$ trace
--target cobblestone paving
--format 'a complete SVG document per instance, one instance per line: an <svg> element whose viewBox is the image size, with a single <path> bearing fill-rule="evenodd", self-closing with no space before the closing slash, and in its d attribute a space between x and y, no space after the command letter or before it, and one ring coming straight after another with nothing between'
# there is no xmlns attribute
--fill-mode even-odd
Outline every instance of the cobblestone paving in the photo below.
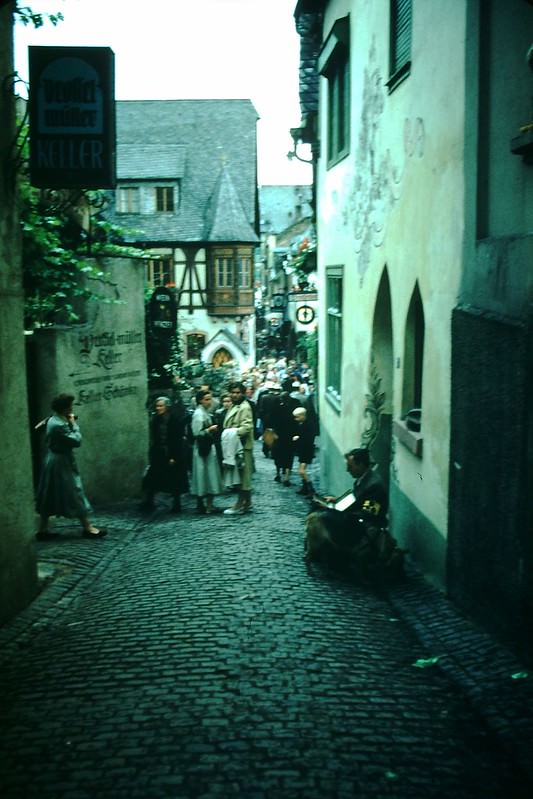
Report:
<svg viewBox="0 0 533 799"><path fill-rule="evenodd" d="M510 673L523 671L519 663L450 610L445 600L414 574L403 585L384 593L353 585L349 580L317 571L310 576L303 565L303 517L308 505L294 490L273 483L273 467L258 448L253 513L242 517L196 516L192 498L181 516L172 516L160 498L158 511L150 518L140 516L130 502L95 515L111 529L106 540L84 541L68 521L57 522L64 535L60 542L37 544L45 586L34 604L0 631L1 703L0 756L0 796L4 799L208 799L232 797L247 799L429 799L515 799L533 795L528 755L533 732L531 678L513 680ZM485 713L486 689L494 699L503 685L504 709L493 700ZM439 663L420 669L413 664L439 655ZM229 506L230 496L218 502Z"/></svg>

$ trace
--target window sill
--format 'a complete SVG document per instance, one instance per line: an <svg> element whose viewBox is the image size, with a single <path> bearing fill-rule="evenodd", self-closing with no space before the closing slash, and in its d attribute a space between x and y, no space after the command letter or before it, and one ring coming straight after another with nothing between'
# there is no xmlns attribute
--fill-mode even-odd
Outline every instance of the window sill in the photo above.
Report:
<svg viewBox="0 0 533 799"><path fill-rule="evenodd" d="M423 450L423 438L422 434L409 430L406 424L403 420L395 420L393 423L393 432L398 440L402 444L417 457L421 458Z"/></svg>
<svg viewBox="0 0 533 799"><path fill-rule="evenodd" d="M350 152L349 148L346 148L328 158L327 165L326 167L328 170L343 160L348 156Z"/></svg>
<svg viewBox="0 0 533 799"><path fill-rule="evenodd" d="M325 397L329 405L340 415L341 409L341 400L340 395L337 395L337 393L330 390L326 390Z"/></svg>
<svg viewBox="0 0 533 799"><path fill-rule="evenodd" d="M411 61L409 60L402 65L395 73L391 75L389 79L385 84L387 86L389 94L390 94L410 75L411 67Z"/></svg>

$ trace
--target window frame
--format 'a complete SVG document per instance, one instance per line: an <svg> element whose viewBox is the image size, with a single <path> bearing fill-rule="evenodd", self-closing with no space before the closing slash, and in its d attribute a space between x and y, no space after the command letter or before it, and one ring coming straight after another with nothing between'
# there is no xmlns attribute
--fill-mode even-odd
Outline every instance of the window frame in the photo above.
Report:
<svg viewBox="0 0 533 799"><path fill-rule="evenodd" d="M164 185L157 185L154 187L155 193L155 213L174 213L175 209L175 205L174 186Z"/></svg>
<svg viewBox="0 0 533 799"><path fill-rule="evenodd" d="M242 289L249 289L252 285L252 258L248 255L244 255L239 252L237 254L237 288Z"/></svg>
<svg viewBox="0 0 533 799"><path fill-rule="evenodd" d="M326 138L327 164L328 168L345 158L350 153L351 111L350 49L350 15L336 20L319 56L319 72L327 81L327 134Z"/></svg>
<svg viewBox="0 0 533 799"><path fill-rule="evenodd" d="M140 214L140 186L118 185L116 191L116 209L118 214ZM127 198L126 202L123 201Z"/></svg>
<svg viewBox="0 0 533 799"><path fill-rule="evenodd" d="M326 340L325 344L326 358L326 372L325 376L326 396L332 405L340 412L341 408L342 390L343 326L344 278L344 266L326 266Z"/></svg>
<svg viewBox="0 0 533 799"><path fill-rule="evenodd" d="M399 441L418 458L422 458L423 452L423 395L425 336L425 317L423 301L418 283L416 282L410 300L405 321L402 386L401 405L401 418L394 421L393 426L394 433ZM418 429L414 428L408 415L410 411L418 411L419 418L417 422Z"/></svg>
<svg viewBox="0 0 533 799"><path fill-rule="evenodd" d="M185 340L187 356L187 360L200 360L200 355L206 344L207 338L206 334L196 331L194 332L190 332L186 334ZM190 344L194 341L194 344Z"/></svg>
<svg viewBox="0 0 533 799"><path fill-rule="evenodd" d="M234 289L234 259L232 251L222 252L224 251L215 252L215 263L216 285L216 289Z"/></svg>
<svg viewBox="0 0 533 799"><path fill-rule="evenodd" d="M149 258L146 263L146 278L148 285L152 288L173 286L175 278L174 271L174 263L172 255L163 255L161 256ZM163 282L156 282L155 275L156 270L158 273L158 280Z"/></svg>

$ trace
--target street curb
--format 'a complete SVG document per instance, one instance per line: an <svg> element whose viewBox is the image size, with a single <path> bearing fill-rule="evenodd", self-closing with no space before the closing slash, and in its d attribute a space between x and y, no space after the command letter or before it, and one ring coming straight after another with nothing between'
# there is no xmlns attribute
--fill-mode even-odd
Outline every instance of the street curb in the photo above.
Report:
<svg viewBox="0 0 533 799"><path fill-rule="evenodd" d="M387 598L393 608L409 626L431 657L439 658L436 664L450 680L459 687L472 707L498 737L502 746L533 783L533 759L531 755L531 742L533 738L533 673L511 652L458 611L441 592L426 582L423 576L409 566L406 582L386 591Z"/></svg>

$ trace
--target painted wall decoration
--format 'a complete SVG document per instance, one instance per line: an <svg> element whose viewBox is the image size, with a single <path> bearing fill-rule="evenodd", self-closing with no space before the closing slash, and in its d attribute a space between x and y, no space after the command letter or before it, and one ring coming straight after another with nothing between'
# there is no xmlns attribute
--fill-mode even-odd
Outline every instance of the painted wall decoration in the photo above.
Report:
<svg viewBox="0 0 533 799"><path fill-rule="evenodd" d="M403 138L403 163L397 163L389 148L381 143L391 138L383 131L386 93L380 69L375 65L377 60L374 43L369 55L369 63L364 73L364 84L361 105L359 134L354 157L355 168L346 178L345 195L347 200L343 215L344 225L353 227L357 267L361 282L370 263L371 249L381 247L385 237L387 220L391 210L401 197L401 187L408 157L423 157L425 133L423 120L419 117L413 120L405 119L402 132L398 131L398 136Z"/></svg>

